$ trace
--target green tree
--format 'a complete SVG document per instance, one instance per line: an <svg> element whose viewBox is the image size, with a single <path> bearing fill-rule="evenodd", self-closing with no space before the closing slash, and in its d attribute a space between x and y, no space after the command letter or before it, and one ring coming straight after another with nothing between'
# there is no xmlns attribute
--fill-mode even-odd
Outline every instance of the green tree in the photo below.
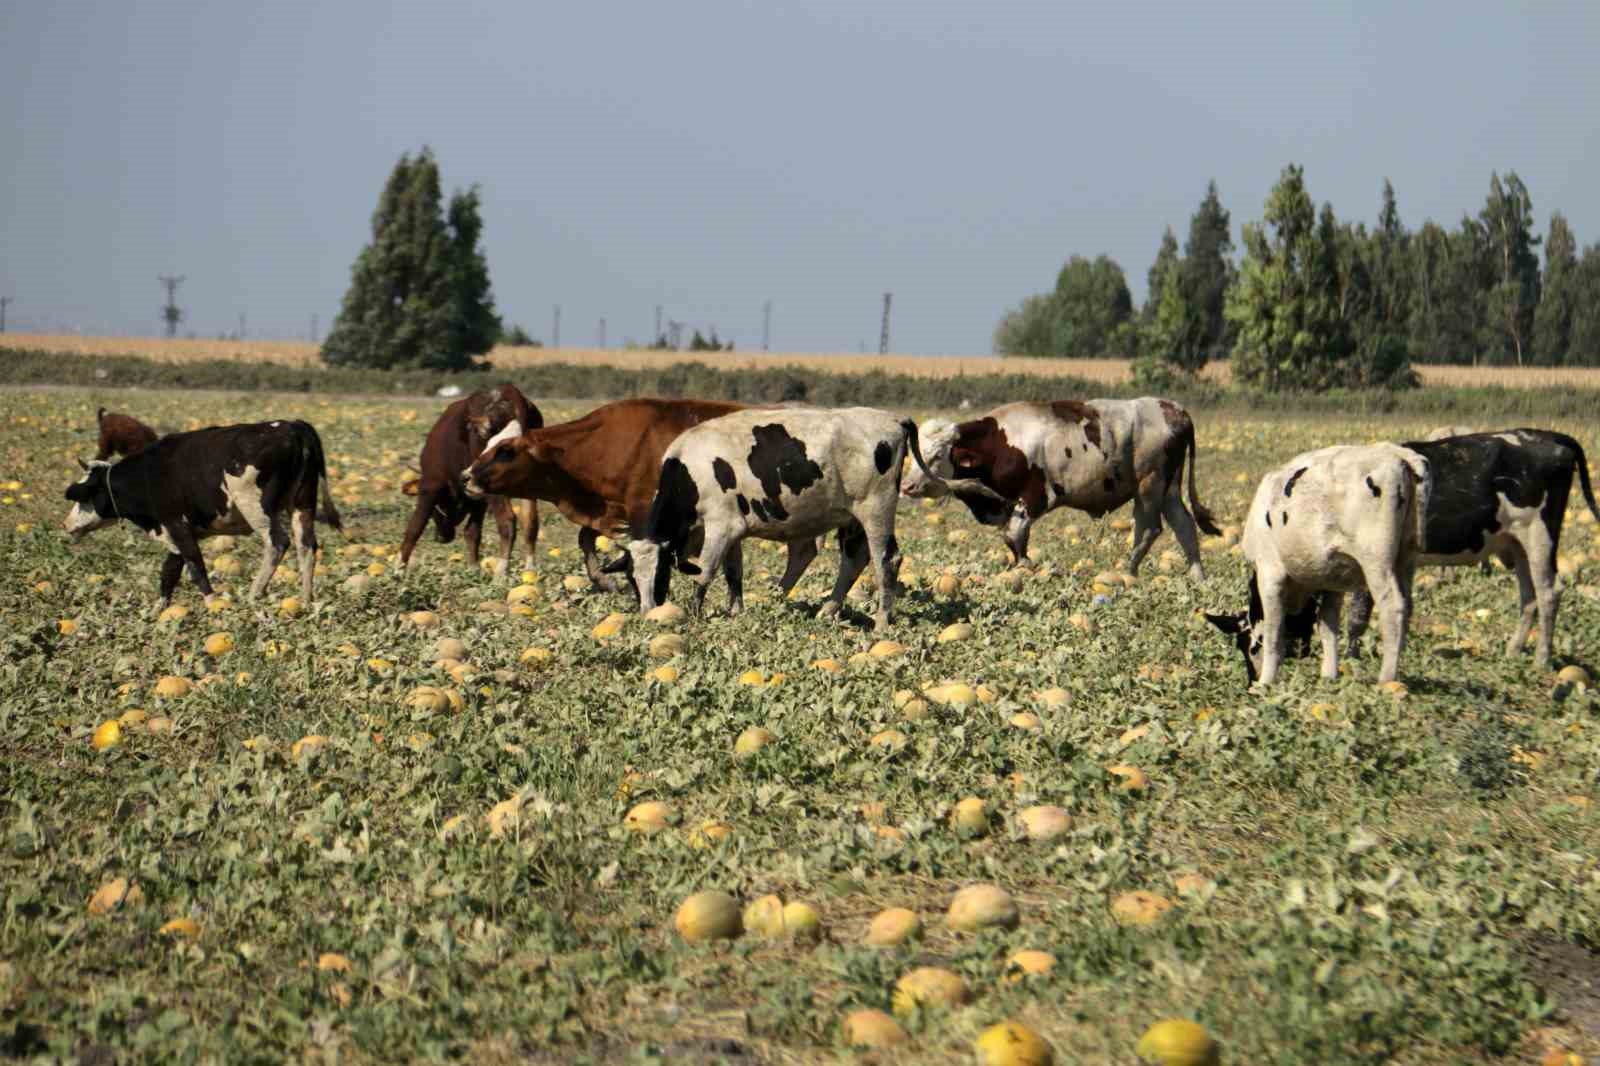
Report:
<svg viewBox="0 0 1600 1066"><path fill-rule="evenodd" d="M500 321L494 311L486 266L478 246L481 230L476 189L452 197L448 224L441 210L442 199L438 167L430 149L424 148L415 158L403 154L388 179L371 222L372 240L357 257L339 315L324 342L321 355L328 364L388 368L466 369L473 366L472 356L487 351L500 333Z"/></svg>
<svg viewBox="0 0 1600 1066"><path fill-rule="evenodd" d="M1413 285L1414 275L1410 268L1411 235L1407 232L1399 215L1395 191L1391 182L1385 178L1382 191L1382 201L1376 230L1372 233L1369 267L1373 290L1373 311L1381 332L1403 338L1407 333L1414 300Z"/></svg>
<svg viewBox="0 0 1600 1066"><path fill-rule="evenodd" d="M1178 243L1171 227L1165 229L1155 259L1147 273L1147 297L1144 311L1147 317L1153 315L1167 274L1178 267L1181 263Z"/></svg>
<svg viewBox="0 0 1600 1066"><path fill-rule="evenodd" d="M1567 365L1600 366L1600 242L1586 247L1578 262L1573 285L1575 297L1567 353Z"/></svg>
<svg viewBox="0 0 1600 1066"><path fill-rule="evenodd" d="M1055 333L1053 300L1049 294L1037 294L1026 297L1018 307L1005 313L996 327L993 338L993 349L997 354L1041 357L1057 354L1052 348Z"/></svg>
<svg viewBox="0 0 1600 1066"><path fill-rule="evenodd" d="M1238 275L1232 261L1231 215L1221 204L1216 184L1213 179L1208 184L1205 196L1192 217L1182 263L1184 299L1199 317L1199 332L1188 341L1192 345L1181 352L1182 362L1190 369L1199 370L1210 359L1225 354L1231 342L1230 327L1225 314L1226 295Z"/></svg>
<svg viewBox="0 0 1600 1066"><path fill-rule="evenodd" d="M1262 222L1243 226L1244 259L1240 267L1238 283L1230 290L1226 306L1227 317L1237 332L1232 361L1235 380L1266 391L1323 386L1323 366L1329 341L1336 331L1327 289L1331 274L1301 167L1291 164L1284 169L1268 197Z"/></svg>
<svg viewBox="0 0 1600 1066"><path fill-rule="evenodd" d="M1552 214L1545 245L1545 262L1541 296L1534 318L1533 341L1533 356L1536 362L1548 365L1559 365L1566 362L1571 339L1573 318L1579 301L1579 264L1576 240L1564 216L1558 211Z"/></svg>
<svg viewBox="0 0 1600 1066"><path fill-rule="evenodd" d="M1498 173L1492 173L1490 189L1486 204L1479 217L1492 265L1493 282L1486 294L1486 340L1493 340L1502 353L1514 354L1517 365L1525 365L1524 352L1530 341L1540 290L1539 263L1534 249L1541 241L1532 234L1533 210L1528 190L1513 170L1502 183Z"/></svg>
<svg viewBox="0 0 1600 1066"><path fill-rule="evenodd" d="M1101 255L1092 261L1073 255L1059 273L1053 299L1055 310L1053 354L1078 358L1092 358L1125 353L1130 331L1120 329L1132 319L1132 299L1121 266L1107 256Z"/></svg>

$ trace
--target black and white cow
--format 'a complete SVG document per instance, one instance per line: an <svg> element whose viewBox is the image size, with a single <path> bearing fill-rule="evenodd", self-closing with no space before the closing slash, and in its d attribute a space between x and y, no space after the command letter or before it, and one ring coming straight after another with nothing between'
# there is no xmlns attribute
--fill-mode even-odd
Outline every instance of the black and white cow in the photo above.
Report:
<svg viewBox="0 0 1600 1066"><path fill-rule="evenodd" d="M663 455L657 487L643 531L629 546L628 567L644 612L665 601L672 568L697 577L695 612L701 612L707 587L721 565L728 579L733 610L741 603L742 573L733 550L746 536L788 542L791 554L815 555L815 537L840 529L841 566L832 594L820 613L835 615L870 557L877 576L879 596L876 625L888 625L900 559L893 532L903 459L916 451L916 424L876 409L748 409L707 421L680 434Z"/></svg>
<svg viewBox="0 0 1600 1066"><path fill-rule="evenodd" d="M1557 551L1574 471L1589 510L1599 520L1583 449L1573 437L1556 432L1526 428L1405 443L1401 446L1427 459L1435 484L1426 512L1424 547L1419 562L1428 565L1467 565L1494 557L1517 573L1521 616L1506 649L1509 656L1522 652L1537 612L1539 633L1534 660L1539 668L1548 667L1560 593L1556 578ZM1351 604L1350 649L1353 656L1368 620L1371 603L1358 595Z"/></svg>
<svg viewBox="0 0 1600 1066"><path fill-rule="evenodd" d="M103 462L84 463L85 476L67 489L64 496L73 504L64 523L73 540L125 519L168 548L160 578L160 598L169 602L185 567L209 604L214 594L197 541L218 534L259 533L264 545L261 566L251 588L251 597L260 597L289 544L291 515L295 530L303 597L310 602L317 544L313 519L342 528L329 492L323 446L315 429L301 420L222 426L169 435L115 465Z"/></svg>
<svg viewBox="0 0 1600 1066"><path fill-rule="evenodd" d="M1377 602L1384 644L1379 682L1394 680L1410 614L1412 575L1423 541L1423 523L1432 484L1428 461L1415 452L1392 444L1330 447L1300 455L1266 476L1256 491L1242 538L1242 550L1252 567L1248 612L1230 615L1207 614L1208 620L1234 639L1243 654L1249 682L1274 683L1284 655L1287 622L1291 647L1308 641L1313 618L1323 647L1322 674L1327 678L1337 677L1339 617L1344 593L1366 588Z"/></svg>
<svg viewBox="0 0 1600 1066"><path fill-rule="evenodd" d="M1165 515L1188 561L1191 578L1204 579L1195 524L1212 536L1220 532L1208 510L1199 501L1194 488L1195 438L1192 420L1182 407L1170 401L1148 397L1140 399L1009 403L973 420L956 424L937 419L926 421L920 429L931 473L908 472L904 489L906 495L935 498L953 494L966 504L980 523L1001 528L1014 565L1031 566L1027 548L1032 524L1049 511L1064 505L1099 517L1133 500L1135 535L1127 572L1135 573L1162 528ZM1182 474L1187 459L1190 513L1182 500Z"/></svg>

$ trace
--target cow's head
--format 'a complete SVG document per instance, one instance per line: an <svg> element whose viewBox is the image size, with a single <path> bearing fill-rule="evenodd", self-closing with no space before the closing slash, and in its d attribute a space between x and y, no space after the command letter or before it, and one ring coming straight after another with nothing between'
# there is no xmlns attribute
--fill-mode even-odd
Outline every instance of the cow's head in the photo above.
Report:
<svg viewBox="0 0 1600 1066"><path fill-rule="evenodd" d="M116 505L110 482L111 463L102 461L78 461L84 472L84 476L65 490L65 498L73 504L64 522L64 529L75 541L91 532L112 524L121 517Z"/></svg>
<svg viewBox="0 0 1600 1066"><path fill-rule="evenodd" d="M520 422L513 420L491 438L474 461L462 474L463 487L467 495L473 498L480 498L486 495L504 495L506 486L515 482L526 473L534 458L532 449L522 437L522 428Z"/></svg>
<svg viewBox="0 0 1600 1066"><path fill-rule="evenodd" d="M519 395L511 385L501 385L485 393L477 394L470 398L466 420L470 428L480 440L490 440L512 423L520 420L522 412L517 401Z"/></svg>
<svg viewBox="0 0 1600 1066"><path fill-rule="evenodd" d="M937 499L953 495L978 496L1001 502L1009 502L982 481L978 465L982 458L961 442L960 427L943 419L929 419L913 435L911 451L914 460L907 468L902 481L902 494L906 496Z"/></svg>
<svg viewBox="0 0 1600 1066"><path fill-rule="evenodd" d="M602 573L624 575L631 583L638 601L638 608L642 614L667 601L673 558L672 547L644 539L636 539L626 546L618 558L602 567Z"/></svg>
<svg viewBox="0 0 1600 1066"><path fill-rule="evenodd" d="M1263 658L1265 633L1263 608L1256 576L1252 572L1249 582L1249 611L1223 615L1206 613L1206 619L1234 641L1243 658L1247 676L1247 686L1254 684L1260 675ZM1321 602L1321 594L1313 594L1300 609L1285 618L1284 655L1286 659L1304 655L1309 648Z"/></svg>

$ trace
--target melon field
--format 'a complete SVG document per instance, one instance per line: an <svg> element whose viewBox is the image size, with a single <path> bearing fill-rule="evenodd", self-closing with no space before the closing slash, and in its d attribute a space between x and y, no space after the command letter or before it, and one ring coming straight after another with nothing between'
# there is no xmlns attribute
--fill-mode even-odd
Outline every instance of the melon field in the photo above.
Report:
<svg viewBox="0 0 1600 1066"><path fill-rule="evenodd" d="M602 1063L1037 1062L980 1036L1008 1019L1038 1034L1059 1063L1137 1063L1140 1035L1163 1018L1199 1022L1232 1064L1578 1062L1600 1050L1600 700L1578 672L1600 668L1600 535L1575 499L1562 542L1563 597L1551 672L1503 653L1516 616L1516 579L1503 569L1420 570L1401 691L1379 691L1371 649L1334 682L1319 680L1316 660L1293 661L1269 693L1249 693L1235 648L1198 613L1242 608L1247 570L1228 535L1203 541L1206 581L1191 583L1167 532L1134 582L1116 580L1128 553L1128 509L1100 520L1059 510L1035 529L1036 574L1008 574L1003 545L961 508L903 501L898 524L905 587L889 632L870 633L859 607L842 620L814 618L838 564L830 547L787 601L772 588L784 548L746 542L747 612L729 618L718 582L706 618L650 622L580 581L575 529L545 505L537 559L502 576L466 565L462 545L423 540L408 584L398 579L398 542L411 501L398 490L442 401L18 390L0 393L0 1049L16 1059L85 1061ZM252 537L201 545L227 600L209 612L186 578L169 612L157 615L159 544L118 526L71 546L59 527L101 404L169 431L264 418L306 418L322 433L345 534L322 529L315 603L301 604L291 564L256 604L245 597L260 549ZM1311 446L1421 435L1416 420L1295 420L1196 410L1199 496L1235 534L1259 476ZM702 892L731 896L730 914L679 912ZM537 399L549 423L593 405ZM1562 428L1600 457L1593 423ZM915 990L900 979L925 967L949 972Z"/></svg>

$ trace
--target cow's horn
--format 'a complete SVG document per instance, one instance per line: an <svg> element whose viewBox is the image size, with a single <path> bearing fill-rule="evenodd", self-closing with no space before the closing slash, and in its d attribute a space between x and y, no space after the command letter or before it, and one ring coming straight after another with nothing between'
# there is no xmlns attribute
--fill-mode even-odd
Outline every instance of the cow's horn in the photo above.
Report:
<svg viewBox="0 0 1600 1066"><path fill-rule="evenodd" d="M1013 502L976 478L939 478L952 494L970 494L980 496L1002 503L1008 503Z"/></svg>

